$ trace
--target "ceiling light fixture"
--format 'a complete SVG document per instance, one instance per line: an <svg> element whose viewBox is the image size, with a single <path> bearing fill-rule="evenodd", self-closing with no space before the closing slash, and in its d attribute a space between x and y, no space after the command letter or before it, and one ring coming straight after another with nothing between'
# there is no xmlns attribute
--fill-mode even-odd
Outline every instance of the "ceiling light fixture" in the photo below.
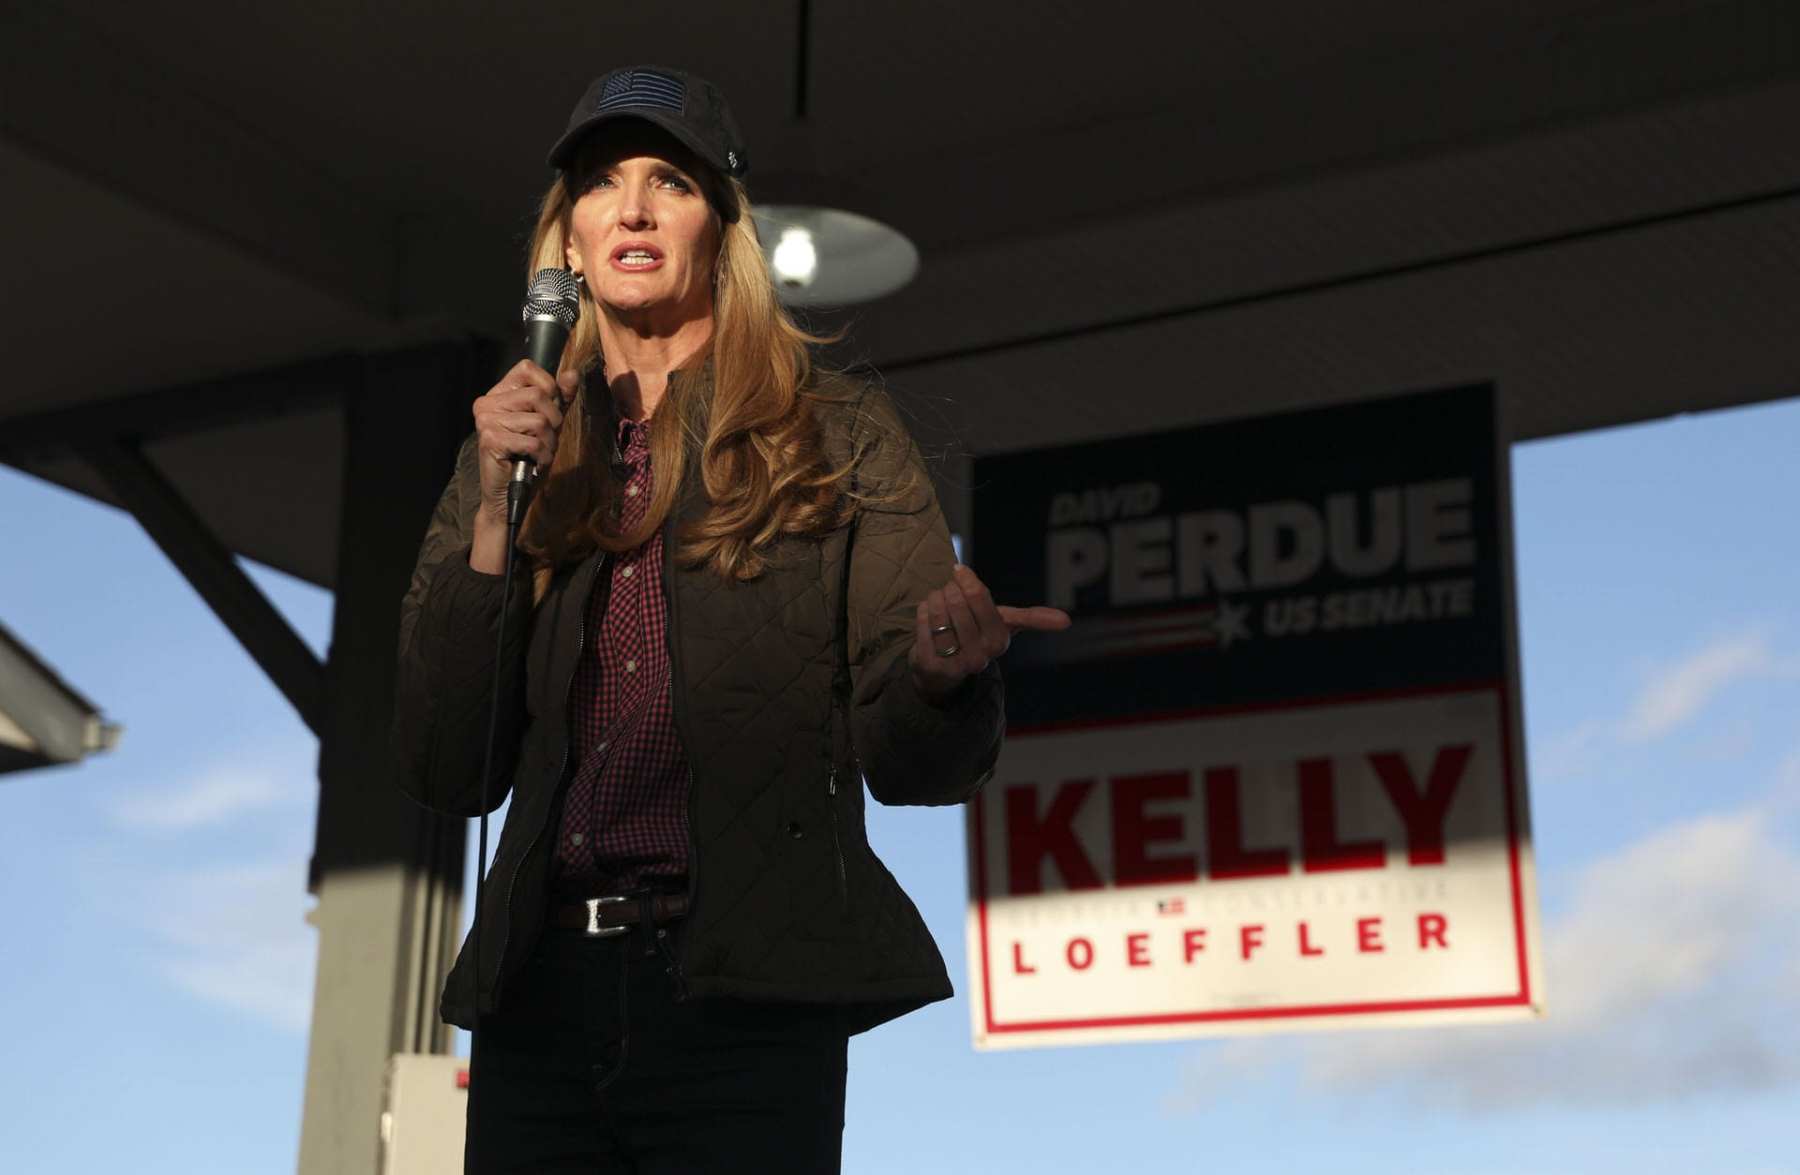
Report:
<svg viewBox="0 0 1800 1175"><path fill-rule="evenodd" d="M834 208L797 204L756 205L752 214L782 301L796 306L844 306L870 301L898 290L913 278L919 267L919 251L903 234L883 223L861 215Z"/></svg>
<svg viewBox="0 0 1800 1175"><path fill-rule="evenodd" d="M810 286L817 269L817 252L810 230L800 225L790 225L781 229L780 238L768 256L771 268L779 285L785 289L796 290Z"/></svg>

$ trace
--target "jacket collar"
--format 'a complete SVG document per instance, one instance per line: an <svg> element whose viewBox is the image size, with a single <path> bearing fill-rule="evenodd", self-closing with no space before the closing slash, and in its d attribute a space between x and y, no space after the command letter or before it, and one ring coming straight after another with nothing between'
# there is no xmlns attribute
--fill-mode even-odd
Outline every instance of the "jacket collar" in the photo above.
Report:
<svg viewBox="0 0 1800 1175"><path fill-rule="evenodd" d="M609 464L615 472L623 465L623 458L618 442L620 416L607 382L604 363L603 358L584 376L583 405L591 423L597 415L603 422ZM669 395L679 388L691 393L697 393L703 414L710 410L714 375L713 355L709 346L700 364L672 370L668 373Z"/></svg>

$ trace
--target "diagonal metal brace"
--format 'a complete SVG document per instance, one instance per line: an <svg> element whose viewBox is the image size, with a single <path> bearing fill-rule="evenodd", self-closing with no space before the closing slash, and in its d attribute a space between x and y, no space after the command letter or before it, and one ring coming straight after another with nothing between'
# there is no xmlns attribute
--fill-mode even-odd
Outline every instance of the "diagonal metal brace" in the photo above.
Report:
<svg viewBox="0 0 1800 1175"><path fill-rule="evenodd" d="M315 734L322 734L326 674L322 663L245 572L190 505L134 443L117 437L76 443L75 451L102 479L281 692Z"/></svg>

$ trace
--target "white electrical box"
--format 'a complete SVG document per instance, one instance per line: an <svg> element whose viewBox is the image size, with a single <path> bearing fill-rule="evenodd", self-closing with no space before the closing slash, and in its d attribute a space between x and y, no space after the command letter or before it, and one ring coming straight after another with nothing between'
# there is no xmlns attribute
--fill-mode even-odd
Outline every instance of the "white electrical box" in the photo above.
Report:
<svg viewBox="0 0 1800 1175"><path fill-rule="evenodd" d="M463 1170L467 1103L468 1067L467 1058L427 1054L396 1054L387 1066L385 1106L380 1122L381 1152L380 1175L459 1175Z"/></svg>

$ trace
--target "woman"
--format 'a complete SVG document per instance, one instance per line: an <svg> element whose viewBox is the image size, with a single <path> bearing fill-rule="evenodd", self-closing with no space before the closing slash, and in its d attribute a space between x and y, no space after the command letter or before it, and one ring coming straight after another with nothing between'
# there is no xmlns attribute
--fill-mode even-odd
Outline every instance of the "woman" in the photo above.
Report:
<svg viewBox="0 0 1800 1175"><path fill-rule="evenodd" d="M443 1018L475 1031L467 1153L470 1171L837 1171L848 1036L952 992L942 960L921 919L864 840L861 777L884 803L950 804L969 798L992 773L1004 730L998 658L1016 627L1064 627L1061 611L997 608L973 572L959 565L916 449L882 390L813 369L807 336L779 306L749 215L744 150L721 96L702 79L657 67L613 71L591 85L550 157L560 174L546 196L530 251L530 269L564 265L582 280L581 313L556 378L523 361L474 404L475 429L430 526L403 610L395 736L400 785L427 807L472 816L480 811L489 692L498 670L500 719L488 804L513 794L474 934L445 985ZM545 474L521 533L513 608L502 618L506 482L515 456L533 459Z"/></svg>

